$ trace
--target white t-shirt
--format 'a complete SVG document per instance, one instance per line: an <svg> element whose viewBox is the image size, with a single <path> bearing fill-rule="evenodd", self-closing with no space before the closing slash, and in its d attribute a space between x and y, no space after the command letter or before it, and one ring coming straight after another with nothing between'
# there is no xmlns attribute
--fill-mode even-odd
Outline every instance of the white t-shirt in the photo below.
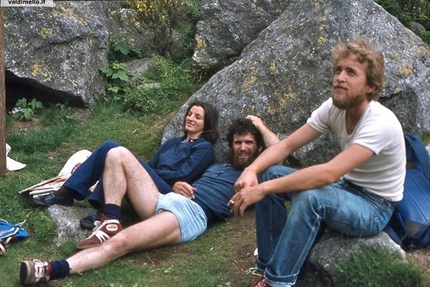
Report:
<svg viewBox="0 0 430 287"><path fill-rule="evenodd" d="M371 150L375 153L370 159L344 176L348 180L357 185L367 190L391 201L400 201L403 197L403 187L406 170L406 160L404 134L400 123L394 113L376 101L371 101L366 108L354 131L348 136L346 129L346 111L336 108L330 98L312 113L311 117L307 120L307 124L320 133L326 133L332 130L336 135L342 151L346 149L353 144L358 144Z"/></svg>

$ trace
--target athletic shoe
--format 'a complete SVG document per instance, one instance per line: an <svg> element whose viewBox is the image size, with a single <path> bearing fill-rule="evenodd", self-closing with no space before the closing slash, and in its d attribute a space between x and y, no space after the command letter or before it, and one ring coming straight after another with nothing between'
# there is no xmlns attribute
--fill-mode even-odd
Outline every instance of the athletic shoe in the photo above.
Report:
<svg viewBox="0 0 430 287"><path fill-rule="evenodd" d="M47 261L43 262L37 259L31 259L33 260L25 261L21 262L20 269L20 280L21 284L26 285L32 285L41 282L45 282L49 281L50 277L51 270L51 264Z"/></svg>
<svg viewBox="0 0 430 287"><path fill-rule="evenodd" d="M119 220L115 219L111 219L107 218L104 214L101 214L100 221L95 222L96 227L93 230L92 234L87 238L77 243L77 249L85 249L97 246L103 243L113 236L120 232L123 228Z"/></svg>
<svg viewBox="0 0 430 287"><path fill-rule="evenodd" d="M261 278L254 282L251 286L252 287L270 287L270 286L266 281L263 275Z"/></svg>

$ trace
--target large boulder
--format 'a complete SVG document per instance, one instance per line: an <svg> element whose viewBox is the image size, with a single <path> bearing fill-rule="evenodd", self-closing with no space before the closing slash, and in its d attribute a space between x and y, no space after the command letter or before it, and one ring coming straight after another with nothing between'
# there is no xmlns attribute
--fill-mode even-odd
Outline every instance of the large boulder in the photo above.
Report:
<svg viewBox="0 0 430 287"><path fill-rule="evenodd" d="M190 98L190 102L196 98L213 103L220 111L220 130L224 132L232 119L250 114L261 115L269 127L283 138L305 123L311 112L330 96L332 77L330 63L331 49L341 39L350 39L359 34L384 53L386 69L386 81L380 101L396 114L403 126L405 132L421 134L430 130L430 48L423 41L372 0L348 1L336 0L306 1L294 0L289 2L285 12L259 35L252 43L247 46L237 61L216 74L198 91ZM332 133L322 137L317 141L293 153L291 160L303 166L329 160L338 152L338 145ZM181 134L182 118L188 103L186 103L172 119L164 131L163 140ZM227 150L224 137L216 145L217 161L226 160Z"/></svg>
<svg viewBox="0 0 430 287"><path fill-rule="evenodd" d="M253 40L257 37L260 32L281 15L287 5L288 1L282 1L260 0L253 1L245 0L229 0L223 1L203 0L201 10L201 19L197 24L195 37L197 46L194 52L193 59L196 64L205 66L212 70L216 70L229 64L236 60L240 55L243 49Z"/></svg>
<svg viewBox="0 0 430 287"><path fill-rule="evenodd" d="M36 8L32 7L18 8L5 8L5 57L7 92L8 102L14 104L19 99L23 97L47 100L57 97L56 101L67 100L71 104L89 105L94 103L96 99L105 95L105 81L98 68L107 66L109 27L103 2L93 1L56 1L53 8Z"/></svg>

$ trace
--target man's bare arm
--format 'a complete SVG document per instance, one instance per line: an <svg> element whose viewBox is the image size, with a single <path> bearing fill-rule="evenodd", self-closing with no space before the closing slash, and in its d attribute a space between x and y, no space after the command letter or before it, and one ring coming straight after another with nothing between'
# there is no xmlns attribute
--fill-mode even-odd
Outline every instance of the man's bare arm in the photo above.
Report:
<svg viewBox="0 0 430 287"><path fill-rule="evenodd" d="M319 187L336 182L342 176L367 161L374 153L370 150L362 146L356 144L343 151L327 163L311 166L297 171L283 177L264 182L255 186L250 186L242 189L234 195L232 199L236 204L231 208L236 215L243 215L246 207L255 203L262 199L266 194L275 193L296 192Z"/></svg>
<svg viewBox="0 0 430 287"><path fill-rule="evenodd" d="M278 136L266 126L264 122L260 117L252 115L247 115L246 118L251 120L254 125L255 125L262 135L266 148L271 146L279 142L280 140Z"/></svg>

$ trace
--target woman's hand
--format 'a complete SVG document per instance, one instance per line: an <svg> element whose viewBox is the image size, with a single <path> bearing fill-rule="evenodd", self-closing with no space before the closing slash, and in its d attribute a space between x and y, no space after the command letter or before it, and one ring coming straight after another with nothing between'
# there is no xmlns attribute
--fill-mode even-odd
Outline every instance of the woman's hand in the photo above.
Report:
<svg viewBox="0 0 430 287"><path fill-rule="evenodd" d="M194 199L194 193L196 190L197 189L186 182L182 181L178 181L174 184L173 189L173 191L178 194L182 195L190 199Z"/></svg>

